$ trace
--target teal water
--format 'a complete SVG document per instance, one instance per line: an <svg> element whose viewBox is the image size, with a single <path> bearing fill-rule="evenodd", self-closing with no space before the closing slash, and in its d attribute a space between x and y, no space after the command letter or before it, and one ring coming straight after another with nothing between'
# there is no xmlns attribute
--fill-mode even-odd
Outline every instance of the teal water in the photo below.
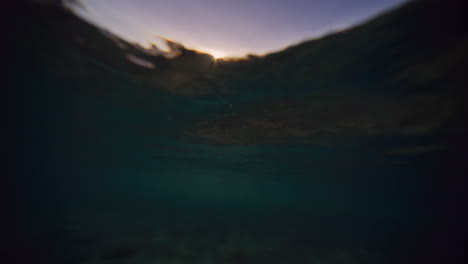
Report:
<svg viewBox="0 0 468 264"><path fill-rule="evenodd" d="M319 137L307 143L288 138L279 142L262 142L262 132L243 142L211 142L203 134L193 138L189 132L201 122L227 116L242 116L247 109L273 101L287 102L287 98L305 97L327 103L329 96L319 89L305 92L301 89L288 92L275 86L270 88L263 82L236 80L243 90L241 94L217 93L200 96L184 96L156 88L134 77L140 73L150 75L145 69L121 68L93 53L88 53L62 39L69 36L56 35L65 29L48 28L50 16L36 15L41 23L24 23L23 34L41 39L27 49L21 49L12 63L13 97L12 114L15 134L12 138L17 199L18 248L22 263L39 261L69 263L426 263L450 256L456 259L464 232L463 193L466 151L456 146L464 134L430 134L370 133ZM337 86L331 100L346 101L351 84L345 89ZM203 132L207 135L218 128L211 122ZM399 102L399 94L386 91L379 96L392 96ZM357 105L371 104L364 99L358 99ZM393 109L382 119L391 118ZM299 120L313 118L306 115ZM231 129L237 132L235 122ZM94 48L100 50L97 41Z"/></svg>

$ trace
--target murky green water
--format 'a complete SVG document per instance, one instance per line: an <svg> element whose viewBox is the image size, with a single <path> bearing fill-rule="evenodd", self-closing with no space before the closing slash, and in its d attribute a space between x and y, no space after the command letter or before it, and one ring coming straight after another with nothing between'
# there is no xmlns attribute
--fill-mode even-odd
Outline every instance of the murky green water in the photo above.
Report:
<svg viewBox="0 0 468 264"><path fill-rule="evenodd" d="M268 79L245 79L241 69L238 77L227 76L223 88L205 93L190 92L178 93L176 84L153 84L168 77L104 54L110 42L86 27L58 12L37 7L24 12L35 15L18 26L24 31L15 35L21 39L26 35L36 40L32 45L18 44L16 60L12 61L14 138L13 164L16 170L19 241L17 250L25 261L41 260L62 263L422 263L458 253L463 232L463 191L465 166L464 130L429 132L435 126L451 127L450 118L455 101L449 95L434 93L370 92L350 86L315 90L287 89ZM168 67L164 73L172 74L180 69ZM224 79L215 74L214 83ZM58 21L65 21L63 28Z"/></svg>

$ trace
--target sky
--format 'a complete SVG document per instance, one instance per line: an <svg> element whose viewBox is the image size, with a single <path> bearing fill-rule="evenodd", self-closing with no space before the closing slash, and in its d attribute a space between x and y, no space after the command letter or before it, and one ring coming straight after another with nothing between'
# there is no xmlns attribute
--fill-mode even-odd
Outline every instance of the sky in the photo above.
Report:
<svg viewBox="0 0 468 264"><path fill-rule="evenodd" d="M152 41L164 49L157 36L164 37L180 43L189 48L209 53L217 57L240 57L250 54L262 55L268 53L278 51L288 46L319 37L331 32L341 30L366 20L382 12L406 2L406 0L251 0L89 0L82 0L86 6L86 11L77 8L76 13L87 20L118 35L127 41L136 42L144 46L149 46Z"/></svg>

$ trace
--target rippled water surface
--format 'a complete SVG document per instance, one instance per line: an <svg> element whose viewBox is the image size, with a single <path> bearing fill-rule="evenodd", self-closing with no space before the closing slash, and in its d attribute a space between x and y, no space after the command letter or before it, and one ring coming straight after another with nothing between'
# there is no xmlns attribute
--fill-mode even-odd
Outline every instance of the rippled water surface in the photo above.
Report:
<svg viewBox="0 0 468 264"><path fill-rule="evenodd" d="M442 7L418 1L363 26L266 56L236 61L224 61L174 45L171 55L154 55L84 22L59 8L36 4L23 7L24 18L15 20L13 58L10 62L12 84L13 152L18 207L18 264L39 261L63 263L407 263L455 263L462 258L463 239L466 230L463 197L466 173L466 99L467 33L458 27L457 12L452 11L453 20L445 20L440 27L451 27L450 33L437 28L440 39L421 47L432 33L421 33L418 28L432 20L408 20L408 17L426 17ZM389 35L375 37L379 29Z"/></svg>

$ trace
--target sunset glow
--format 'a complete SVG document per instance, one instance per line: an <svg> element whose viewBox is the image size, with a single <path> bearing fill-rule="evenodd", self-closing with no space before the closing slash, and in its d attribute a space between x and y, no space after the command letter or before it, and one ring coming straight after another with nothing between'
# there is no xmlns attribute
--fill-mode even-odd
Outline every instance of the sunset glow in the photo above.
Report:
<svg viewBox="0 0 468 264"><path fill-rule="evenodd" d="M206 52L214 57L214 59L218 59L222 58L227 57L226 53L223 52L218 50L206 50Z"/></svg>
<svg viewBox="0 0 468 264"><path fill-rule="evenodd" d="M262 55L280 50L288 46L312 39L350 27L392 7L402 3L407 0L361 0L357 1L335 0L319 0L315 1L297 0L286 1L276 0L241 0L237 1L225 0L173 0L169 1L131 0L114 0L111 4L107 1L91 0L82 0L87 9L73 8L76 13L87 20L104 28L130 42L136 42L143 46L156 41L153 36L163 36L171 39L175 42L183 44L186 48L205 51L213 55L215 59L226 57L243 57L249 54ZM165 45L156 45L161 48Z"/></svg>

